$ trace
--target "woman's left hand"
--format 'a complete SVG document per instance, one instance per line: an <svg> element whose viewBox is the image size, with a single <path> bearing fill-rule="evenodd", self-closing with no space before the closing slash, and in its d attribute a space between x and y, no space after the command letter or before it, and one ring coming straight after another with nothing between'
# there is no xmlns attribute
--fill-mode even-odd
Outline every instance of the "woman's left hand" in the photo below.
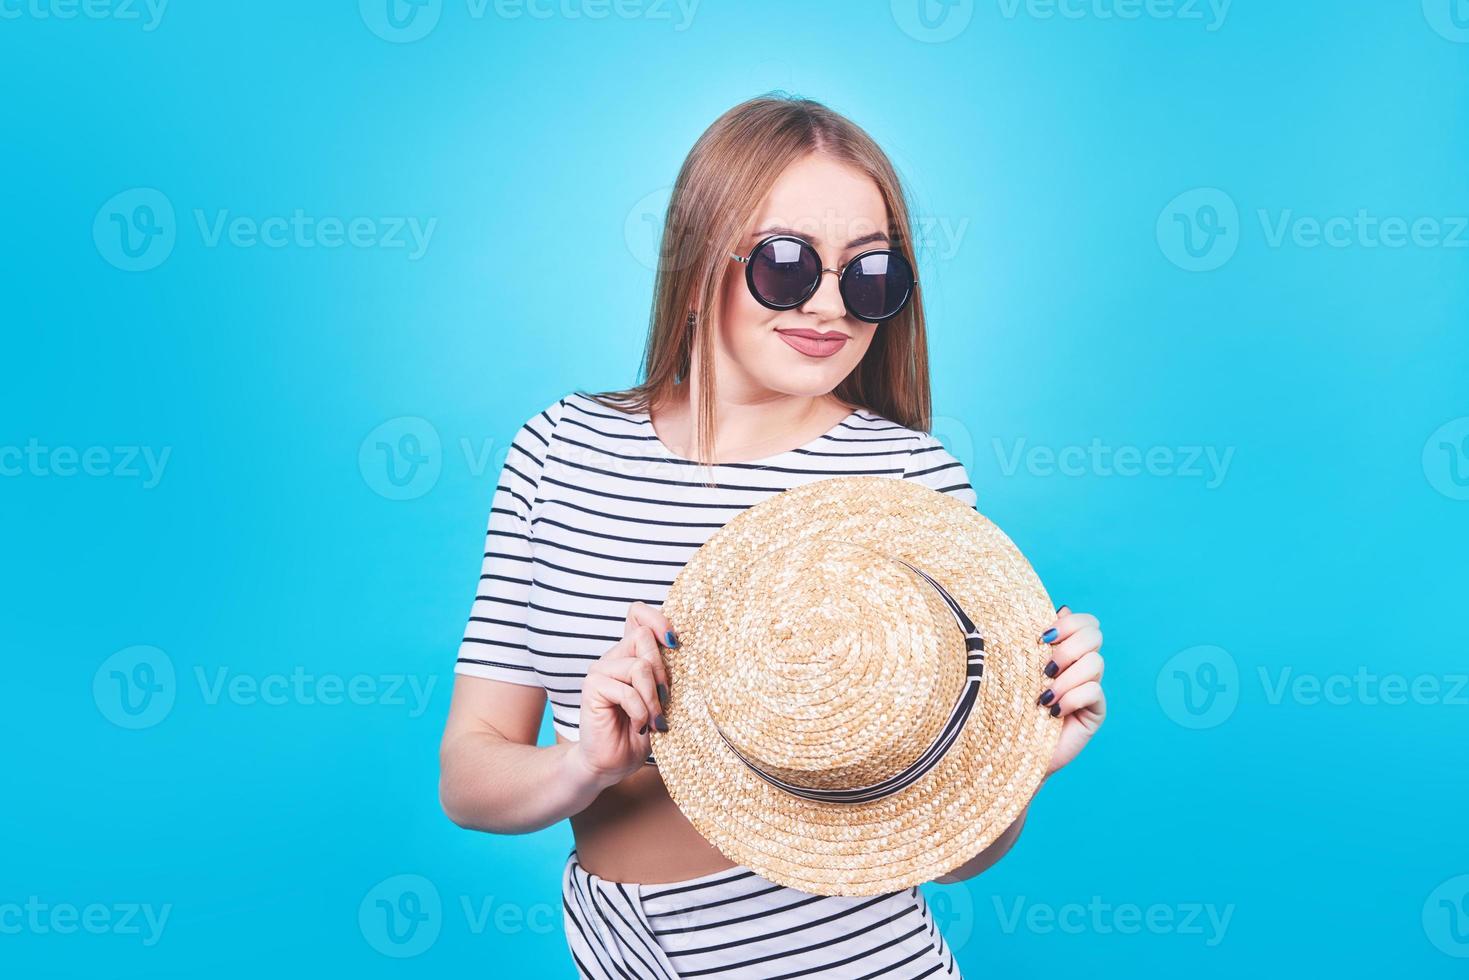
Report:
<svg viewBox="0 0 1469 980"><path fill-rule="evenodd" d="M1042 689L1037 702L1041 709L1064 718L1062 733L1046 771L1047 777L1065 766L1077 756L1102 724L1106 713L1106 700L1101 684L1104 663L1100 651L1103 637L1096 617L1089 614L1072 612L1062 604L1052 626L1040 638L1052 646L1052 658L1040 680Z"/></svg>

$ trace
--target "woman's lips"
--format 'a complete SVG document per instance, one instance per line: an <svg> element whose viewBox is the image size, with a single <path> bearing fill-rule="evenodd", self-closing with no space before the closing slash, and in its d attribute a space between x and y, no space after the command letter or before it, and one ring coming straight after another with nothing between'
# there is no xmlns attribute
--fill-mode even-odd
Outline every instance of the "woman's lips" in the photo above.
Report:
<svg viewBox="0 0 1469 980"><path fill-rule="evenodd" d="M786 343L803 354L816 357L827 357L839 351L848 339L845 335L834 334L824 337L812 331L777 330L777 332Z"/></svg>

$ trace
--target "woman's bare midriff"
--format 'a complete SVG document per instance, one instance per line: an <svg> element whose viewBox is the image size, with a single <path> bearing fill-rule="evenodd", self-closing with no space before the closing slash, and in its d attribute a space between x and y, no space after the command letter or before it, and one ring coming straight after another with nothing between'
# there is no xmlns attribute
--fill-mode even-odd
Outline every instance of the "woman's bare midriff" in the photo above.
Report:
<svg viewBox="0 0 1469 980"><path fill-rule="evenodd" d="M619 783L602 791L590 805L570 818L575 839L578 861L586 870L610 881L649 884L674 882L734 867L733 863L698 833L672 800L655 765L646 765ZM557 743L569 741L557 733Z"/></svg>

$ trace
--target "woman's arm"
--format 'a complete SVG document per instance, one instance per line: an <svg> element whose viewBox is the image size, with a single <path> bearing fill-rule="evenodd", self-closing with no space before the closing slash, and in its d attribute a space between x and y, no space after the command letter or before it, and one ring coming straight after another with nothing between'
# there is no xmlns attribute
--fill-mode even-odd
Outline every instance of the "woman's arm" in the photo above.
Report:
<svg viewBox="0 0 1469 980"><path fill-rule="evenodd" d="M541 747L535 744L547 696L543 688L457 674L440 751L440 802L447 816L461 827L503 834L530 833L584 810L607 784L583 764L577 741Z"/></svg>
<svg viewBox="0 0 1469 980"><path fill-rule="evenodd" d="M996 840L965 863L941 876L936 877L934 881L941 884L952 884L974 877L997 863L1013 846L1018 839L1028 814L1029 803L1013 822Z"/></svg>

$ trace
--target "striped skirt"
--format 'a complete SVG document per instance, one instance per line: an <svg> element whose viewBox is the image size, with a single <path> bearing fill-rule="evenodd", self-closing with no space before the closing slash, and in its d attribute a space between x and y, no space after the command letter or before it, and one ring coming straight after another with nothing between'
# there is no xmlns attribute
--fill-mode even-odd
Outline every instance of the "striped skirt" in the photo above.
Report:
<svg viewBox="0 0 1469 980"><path fill-rule="evenodd" d="M581 867L574 846L564 866L562 884L565 931L570 953L583 980L675 980L694 977L824 980L861 980L865 978L962 980L962 975L918 887L872 897L822 896L775 883L742 865L678 882L651 884L611 882Z"/></svg>

